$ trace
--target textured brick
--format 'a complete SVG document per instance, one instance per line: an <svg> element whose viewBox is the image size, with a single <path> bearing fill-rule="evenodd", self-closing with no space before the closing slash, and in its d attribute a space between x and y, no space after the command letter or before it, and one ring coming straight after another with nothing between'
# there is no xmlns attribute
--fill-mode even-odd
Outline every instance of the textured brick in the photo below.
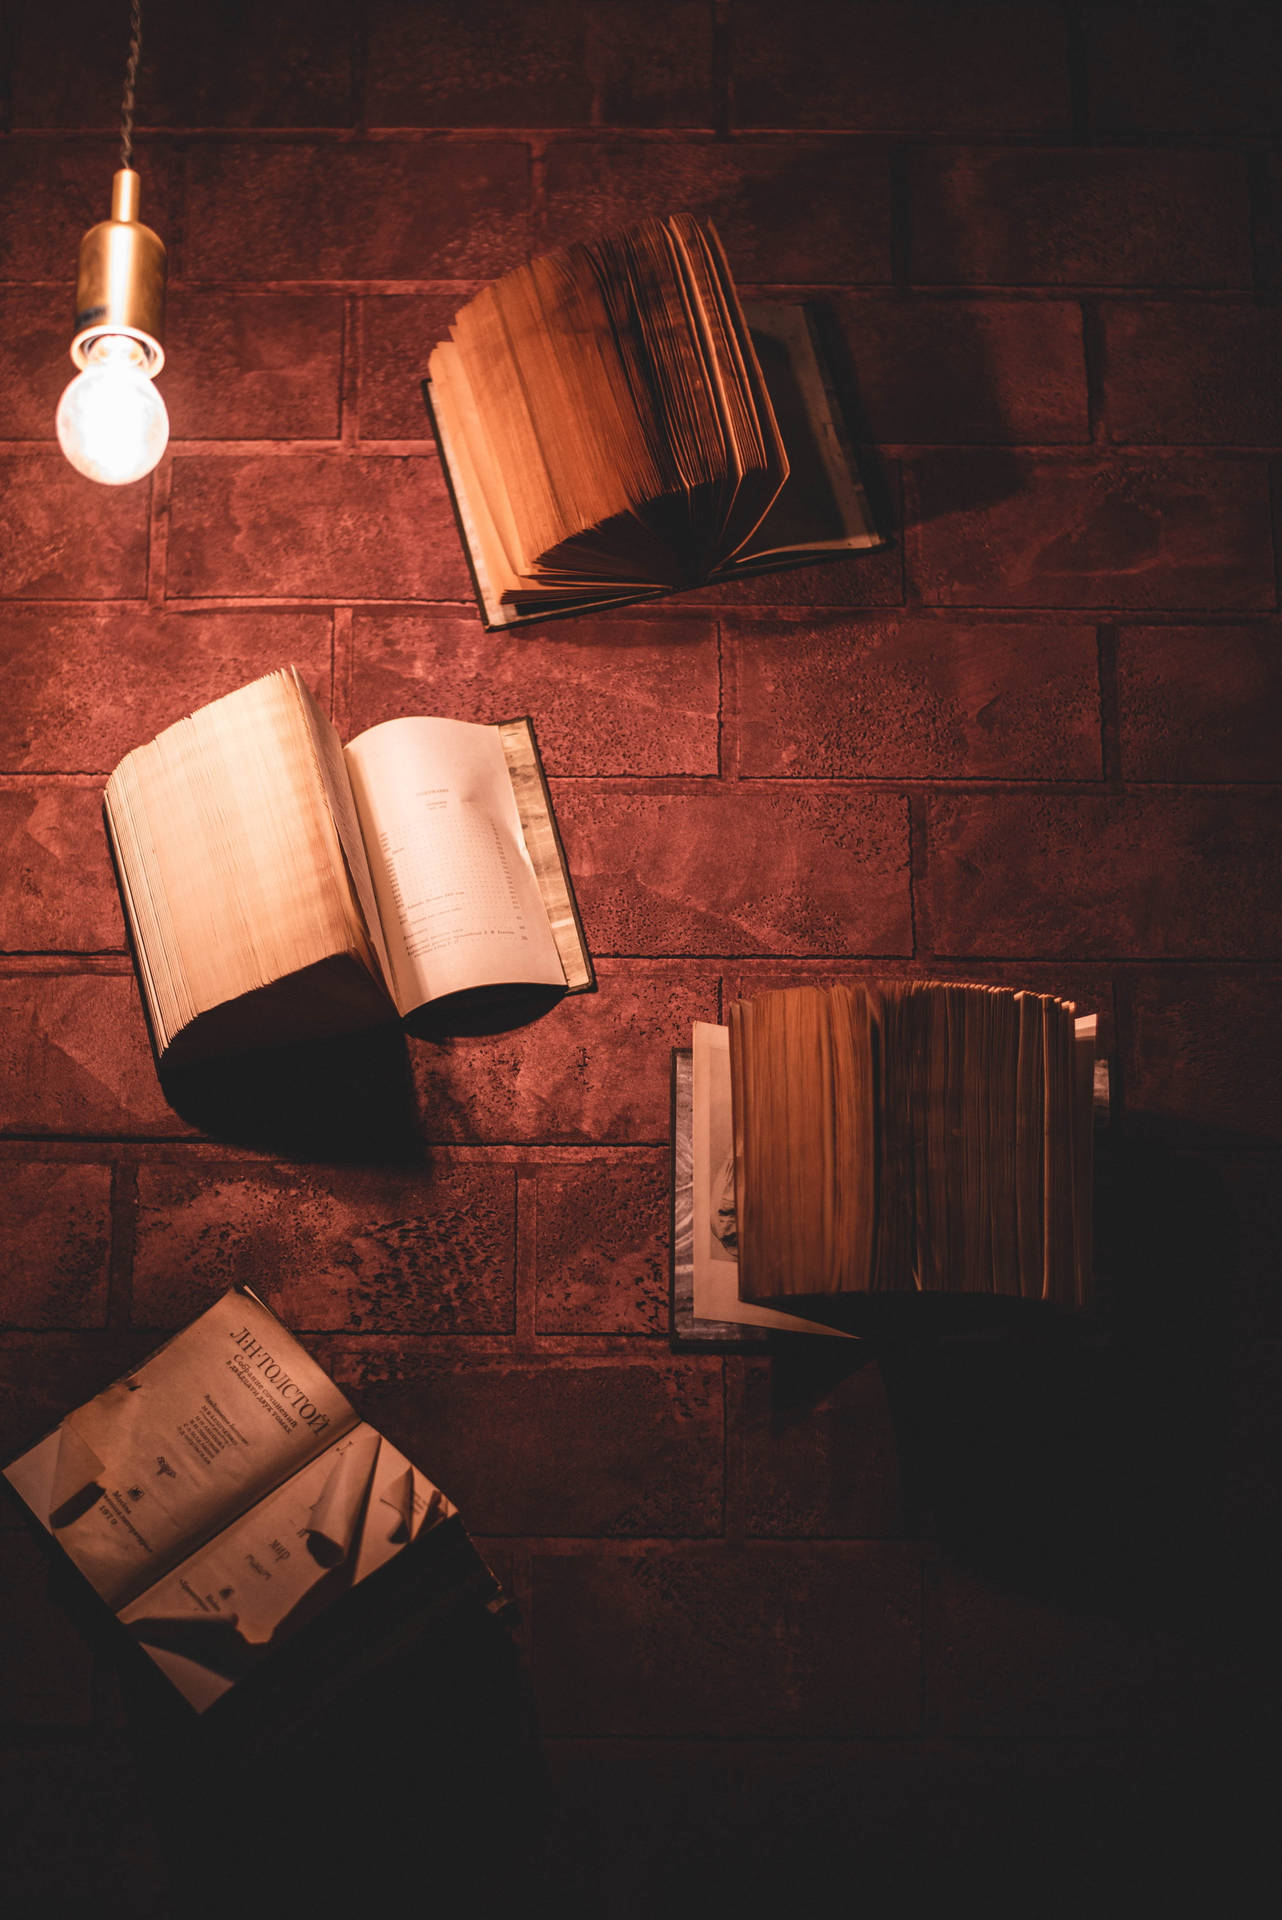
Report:
<svg viewBox="0 0 1282 1920"><path fill-rule="evenodd" d="M1159 1123L1186 1143L1198 1138L1282 1142L1282 1060L1277 1009L1282 980L1277 974L1220 970L1210 980L1201 972L1142 975L1130 984L1130 1016L1123 1065L1128 1113Z"/></svg>
<svg viewBox="0 0 1282 1920"><path fill-rule="evenodd" d="M1092 123L1103 132L1270 134L1279 131L1279 100L1282 87L1282 24L1273 5L1243 4L1220 6L1165 4L1158 6L1129 4L1086 7L1087 93Z"/></svg>
<svg viewBox="0 0 1282 1920"><path fill-rule="evenodd" d="M925 871L917 893L919 925L928 948L940 954L1015 953L1134 957L1270 957L1282 950L1282 921L1276 878L1280 847L1278 810L1245 796L1216 796L1193 792L1108 798L981 795L932 798L927 803Z"/></svg>
<svg viewBox="0 0 1282 1920"><path fill-rule="evenodd" d="M0 1131L44 1135L117 1135L185 1131L166 1106L156 1079L134 981L122 975L29 973L0 978Z"/></svg>
<svg viewBox="0 0 1282 1920"><path fill-rule="evenodd" d="M112 176L119 163L119 139L61 139L55 143L19 136L0 142L0 281L23 284L29 281L52 281L64 290L69 342L78 249L83 232L109 216ZM178 192L177 165L166 144L149 141L139 147L136 160L142 178L141 218L164 239L171 231ZM113 67L114 121L119 116L118 67Z"/></svg>
<svg viewBox="0 0 1282 1920"><path fill-rule="evenodd" d="M350 732L407 714L428 712L487 723L525 713L533 719L544 765L549 774L713 774L717 773L718 663L715 626L709 617L691 614L636 618L626 615L588 615L560 629L486 634L477 621L440 614L406 616L371 613L356 615L350 706Z"/></svg>
<svg viewBox="0 0 1282 1920"><path fill-rule="evenodd" d="M49 1560L37 1542L23 1533L6 1529L0 1536L0 1600L7 1629L0 1640L0 1715L9 1728L40 1725L66 1727L87 1726L92 1716L92 1656L61 1607L51 1602Z"/></svg>
<svg viewBox="0 0 1282 1920"><path fill-rule="evenodd" d="M169 559L169 590L177 596L246 595L281 597L415 597L453 599L470 597L470 584L441 473L434 457L303 455L287 457L180 457L174 462Z"/></svg>
<svg viewBox="0 0 1282 1920"><path fill-rule="evenodd" d="M446 336L457 311L471 297L468 291L446 294L392 294L360 302L359 395L359 430L362 439L432 439L421 386L433 347Z"/></svg>
<svg viewBox="0 0 1282 1920"><path fill-rule="evenodd" d="M1116 442L1276 446L1282 439L1282 317L1275 308L1231 304L1147 302L1141 305L1106 304L1104 308L1104 415L1109 439Z"/></svg>
<svg viewBox="0 0 1282 1920"><path fill-rule="evenodd" d="M717 1019L716 977L693 967L606 962L598 967L598 992L569 998L533 1026L492 1039L456 1041L448 1047L414 1044L412 1055L426 1138L438 1140L585 1142L662 1142L669 1134L671 1049L689 1045L692 1021Z"/></svg>
<svg viewBox="0 0 1282 1920"><path fill-rule="evenodd" d="M1057 301L939 299L915 294L893 299L872 295L840 299L838 309L857 396L858 438L880 444L1061 444L1089 440L1080 307Z"/></svg>
<svg viewBox="0 0 1282 1920"><path fill-rule="evenodd" d="M213 145L194 148L190 161L184 273L196 280L449 279L499 273L518 263L525 253L530 161L526 149L514 140L454 144L381 142L336 146Z"/></svg>
<svg viewBox="0 0 1282 1920"><path fill-rule="evenodd" d="M1145 152L1137 149L1036 151L1017 149L921 150L911 157L912 279L929 284L1217 286L1243 285L1250 276L1249 215L1245 163L1236 154L1201 151Z"/></svg>
<svg viewBox="0 0 1282 1920"><path fill-rule="evenodd" d="M1257 609L1274 606L1273 558L1262 464L1248 460L1116 458L1105 463L1041 461L1013 455L972 452L922 457L916 478L917 559L909 563L923 599L948 605Z"/></svg>
<svg viewBox="0 0 1282 1920"><path fill-rule="evenodd" d="M911 950L906 807L899 796L751 788L668 795L558 785L554 798L590 946L603 953L906 952Z"/></svg>
<svg viewBox="0 0 1282 1920"><path fill-rule="evenodd" d="M587 1164L540 1166L537 1177L536 1325L540 1333L665 1334L668 1326L668 1228L671 1204L671 1178L667 1155L652 1155L643 1162L597 1157Z"/></svg>
<svg viewBox="0 0 1282 1920"><path fill-rule="evenodd" d="M625 1556L536 1554L534 1566L535 1683L543 1727L549 1735L700 1735L904 1734L916 1728L919 1709L919 1571L915 1549L883 1543L839 1548L756 1546L737 1551L690 1549Z"/></svg>
<svg viewBox="0 0 1282 1920"><path fill-rule="evenodd" d="M890 279L890 211L888 162L884 156L844 145L662 144L604 140L553 142L547 155L545 180L548 205L541 241L558 246L680 208L715 222L736 279L789 283L881 283Z"/></svg>
<svg viewBox="0 0 1282 1920"><path fill-rule="evenodd" d="M1162 1678L1161 1647L1154 1637L1104 1617L1073 1613L1052 1603L1004 1591L985 1580L948 1566L929 1587L926 1686L927 1725L951 1734L1052 1733L1131 1723L1152 1707Z"/></svg>
<svg viewBox="0 0 1282 1920"><path fill-rule="evenodd" d="M732 17L732 65L736 124L746 127L846 127L859 130L918 129L935 133L999 127L1005 133L1065 130L1069 123L1068 67L1064 24L1059 9L1049 5L981 4L956 9L894 0L851 6L848 0L798 0L782 20L776 0L735 0Z"/></svg>
<svg viewBox="0 0 1282 1920"><path fill-rule="evenodd" d="M100 787L43 783L38 786L0 782L0 945L9 953L65 950L92 952L122 948L124 932L102 824Z"/></svg>
<svg viewBox="0 0 1282 1920"><path fill-rule="evenodd" d="M7 1462L52 1429L70 1409L82 1404L146 1355L149 1342L136 1336L44 1334L11 1334L0 1348L0 1456ZM6 1512L13 1513L11 1492L6 1481L0 1489Z"/></svg>
<svg viewBox="0 0 1282 1920"><path fill-rule="evenodd" d="M4 1323L21 1327L92 1327L106 1323L112 1169L103 1165L0 1160L0 1266L6 1274L2 1312Z"/></svg>
<svg viewBox="0 0 1282 1920"><path fill-rule="evenodd" d="M1093 628L954 624L931 620L826 617L794 620L731 615L724 626L737 651L739 770L746 775L864 778L1098 778L1101 771L1095 637Z"/></svg>
<svg viewBox="0 0 1282 1920"><path fill-rule="evenodd" d="M506 1535L683 1536L713 1534L720 1526L723 1440L719 1363L705 1358L666 1360L643 1363L600 1361L473 1364L456 1370L436 1369L407 1378L402 1365L381 1385L366 1366L359 1390L362 1411L432 1472L459 1504L474 1532Z"/></svg>
<svg viewBox="0 0 1282 1920"><path fill-rule="evenodd" d="M176 440L332 438L338 434L343 324L342 301L329 295L246 294L175 289L166 306L166 364L160 380Z"/></svg>
<svg viewBox="0 0 1282 1920"><path fill-rule="evenodd" d="M239 1168L186 1164L139 1170L133 1317L146 1325L182 1325L231 1285L252 1284L291 1328L366 1330L402 1333L504 1331L514 1324L515 1179L509 1169L430 1167L410 1172L383 1168Z"/></svg>
<svg viewBox="0 0 1282 1920"><path fill-rule="evenodd" d="M77 372L67 352L72 334L72 289L60 286L56 288L10 289L0 292L0 439L31 439L53 442L55 413L62 392Z"/></svg>
<svg viewBox="0 0 1282 1920"><path fill-rule="evenodd" d="M1282 637L1274 626L1124 628L1117 643L1117 679L1122 768L1128 780L1197 781L1282 781Z"/></svg>
<svg viewBox="0 0 1282 1920"><path fill-rule="evenodd" d="M348 0L274 0L268 9L224 8L207 11L162 5L145 16L137 91L139 123L146 126L293 127L349 125L352 119L351 21ZM116 127L120 114L120 86L128 44L128 13L123 21L93 0L54 0L53 4L17 8L13 36L13 121L19 127Z"/></svg>
<svg viewBox="0 0 1282 1920"><path fill-rule="evenodd" d="M748 1534L779 1538L791 1536L880 1537L901 1533L904 1523L898 1447L879 1367L845 1359L846 1372L837 1375L837 1355L823 1342L824 1356L802 1353L747 1365L745 1395L745 1507Z"/></svg>
<svg viewBox="0 0 1282 1920"><path fill-rule="evenodd" d="M594 6L590 0L488 0L463 12L449 0L380 0L372 11L367 83L368 119L375 126L535 127L586 124L594 118L621 125L710 125L712 118L712 10L705 0L656 0L644 10Z"/></svg>
<svg viewBox="0 0 1282 1920"><path fill-rule="evenodd" d="M0 766L7 770L109 772L123 755L190 711L288 663L296 664L326 711L329 707L331 622L327 613L173 612L156 608L79 609L74 612L0 607L0 653L4 658L5 698L0 708ZM111 689L110 702L101 697L105 686Z"/></svg>
<svg viewBox="0 0 1282 1920"><path fill-rule="evenodd" d="M99 600L140 596L146 586L149 483L114 488L97 485L76 472L59 453L0 457L0 574L10 598Z"/></svg>
<svg viewBox="0 0 1282 1920"><path fill-rule="evenodd" d="M700 612L724 608L888 607L903 604L903 548L896 534L901 523L897 514L878 522L879 531L891 536L886 545L842 558L746 576L738 581L720 582L674 596L672 603Z"/></svg>

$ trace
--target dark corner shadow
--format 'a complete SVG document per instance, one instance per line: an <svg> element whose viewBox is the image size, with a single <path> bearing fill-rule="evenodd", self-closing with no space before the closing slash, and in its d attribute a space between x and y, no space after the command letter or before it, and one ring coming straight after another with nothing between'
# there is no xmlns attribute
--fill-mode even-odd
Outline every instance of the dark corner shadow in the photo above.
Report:
<svg viewBox="0 0 1282 1920"><path fill-rule="evenodd" d="M550 1795L526 1672L506 1624L478 1604L411 1634L394 1652L347 1674L331 1669L320 1675L314 1700L301 1688L225 1717L192 1715L163 1680L135 1666L127 1671L126 1710L141 1784L170 1878L174 1912L219 1917L276 1905L319 1916L410 1912L408 1889L418 1889L426 1911L482 1914L529 1911L529 1895L541 1887Z"/></svg>
<svg viewBox="0 0 1282 1920"><path fill-rule="evenodd" d="M388 1023L357 1034L256 1050L198 1064L158 1067L165 1099L180 1117L214 1139L307 1160L347 1162L416 1163L423 1158L413 1082L400 1023Z"/></svg>
<svg viewBox="0 0 1282 1920"><path fill-rule="evenodd" d="M896 496L894 465L880 450L873 417L864 401L859 374L858 301L851 304L848 330L832 303L820 300L808 303L842 417L854 448L875 526L889 538L902 540L909 527L994 504L1018 491L1022 483L1017 455L1000 444L1010 436L1001 417L987 339L976 317L963 302L931 303L948 311L948 349L932 366L913 337L912 308L923 296L904 295L904 354L920 384L910 407L897 407L905 440L926 450L939 447L974 446L984 457L958 464L936 463L931 487L903 485L901 503Z"/></svg>
<svg viewBox="0 0 1282 1920"><path fill-rule="evenodd" d="M1225 1371L1226 1271L1234 1257L1225 1194L1214 1170L1164 1145L1115 1133L1096 1153L1096 1304L1084 1315L1033 1313L1019 1322L884 1341L879 1356L898 1439L908 1512L961 1564L1047 1599L1153 1625L1185 1630L1206 1622L1218 1576Z"/></svg>

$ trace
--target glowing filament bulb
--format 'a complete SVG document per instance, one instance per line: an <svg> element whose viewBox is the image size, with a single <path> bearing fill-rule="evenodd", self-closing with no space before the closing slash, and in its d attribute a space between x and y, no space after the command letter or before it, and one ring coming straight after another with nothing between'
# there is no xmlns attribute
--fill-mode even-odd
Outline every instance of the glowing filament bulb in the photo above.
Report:
<svg viewBox="0 0 1282 1920"><path fill-rule="evenodd" d="M71 381L61 397L56 416L57 438L67 458L77 470L96 482L122 486L142 478L158 464L168 442L169 424L166 407L148 372L147 355L139 341L125 334L103 333L88 348L86 368Z"/></svg>

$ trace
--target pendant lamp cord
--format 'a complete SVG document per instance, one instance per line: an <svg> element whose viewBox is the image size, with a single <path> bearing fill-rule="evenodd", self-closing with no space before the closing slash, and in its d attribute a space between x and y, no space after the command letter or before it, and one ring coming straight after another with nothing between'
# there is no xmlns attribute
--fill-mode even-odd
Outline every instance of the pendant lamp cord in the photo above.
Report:
<svg viewBox="0 0 1282 1920"><path fill-rule="evenodd" d="M132 166L135 88L140 57L141 35L141 11L140 0L131 0L130 20L131 24L130 50L126 67L121 114L121 167L127 169Z"/></svg>

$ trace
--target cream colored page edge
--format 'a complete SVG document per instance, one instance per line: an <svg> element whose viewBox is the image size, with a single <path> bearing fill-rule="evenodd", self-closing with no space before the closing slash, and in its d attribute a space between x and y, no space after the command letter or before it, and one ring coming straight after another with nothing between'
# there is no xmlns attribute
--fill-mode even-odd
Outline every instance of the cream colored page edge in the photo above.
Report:
<svg viewBox="0 0 1282 1920"><path fill-rule="evenodd" d="M496 729L503 749L524 839L569 990L590 986L592 977L577 920L529 720L521 719L499 723Z"/></svg>
<svg viewBox="0 0 1282 1920"><path fill-rule="evenodd" d="M716 1260L710 1254L711 1185L714 1173L732 1153L729 1031L718 1024L695 1022L692 1041L693 1315L699 1319L845 1338L855 1337L796 1315L744 1302L738 1295L738 1261Z"/></svg>
<svg viewBox="0 0 1282 1920"><path fill-rule="evenodd" d="M494 727L459 721L411 717L385 722L359 735L344 750L390 957L396 1002L402 1014L452 993L480 987L534 984L564 987L565 974L521 825L504 748ZM411 953L397 893L399 877L421 884L428 878L428 867L405 852L398 877L383 836L404 849L404 836L421 830L428 790L415 783L446 780L430 792L450 794L449 815L470 808L495 826L518 914L526 923L526 935L481 936L475 928L463 930L467 943L459 950L417 956ZM447 770L455 753L470 790L450 783Z"/></svg>

